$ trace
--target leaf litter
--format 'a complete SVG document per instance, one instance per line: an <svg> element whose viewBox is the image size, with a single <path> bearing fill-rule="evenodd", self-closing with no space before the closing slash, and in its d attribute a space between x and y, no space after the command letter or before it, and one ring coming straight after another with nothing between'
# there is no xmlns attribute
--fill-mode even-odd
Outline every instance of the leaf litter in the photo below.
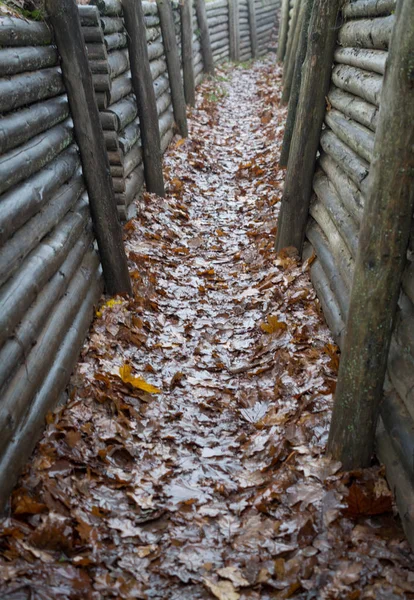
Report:
<svg viewBox="0 0 414 600"><path fill-rule="evenodd" d="M321 599L387 599L414 598L413 556L405 539L381 467L341 475L340 465L324 455L339 358L309 279L309 262L301 264L291 248L277 255L272 248L285 171L277 167L286 110L280 107L281 69L269 58L244 67L222 67L217 78L205 80L190 116L190 137L173 144L165 156L166 199L147 194L138 202L138 217L126 224L126 244L135 296L102 300L69 387L69 402L48 415L46 431L12 495L10 510L0 523L0 598L18 600L132 598L249 600L282 598Z"/></svg>

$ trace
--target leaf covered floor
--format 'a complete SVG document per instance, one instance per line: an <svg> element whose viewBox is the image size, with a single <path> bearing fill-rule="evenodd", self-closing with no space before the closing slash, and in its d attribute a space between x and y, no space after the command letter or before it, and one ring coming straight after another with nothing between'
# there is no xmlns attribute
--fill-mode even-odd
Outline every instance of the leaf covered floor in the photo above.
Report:
<svg viewBox="0 0 414 600"><path fill-rule="evenodd" d="M275 256L273 242L284 173L276 167L286 111L279 107L281 74L270 58L250 66L222 70L215 80L205 81L190 119L190 139L174 143L166 155L167 198L147 195L138 205L138 217L126 225L127 250L134 287L134 299L103 299L70 386L70 402L49 416L47 429L13 495L9 514L0 524L0 597L4 599L195 599L248 600L282 598L370 598L381 599L414 598L413 562L379 468L340 476L339 465L323 456L339 359L309 280L308 264L301 265L290 251Z"/></svg>

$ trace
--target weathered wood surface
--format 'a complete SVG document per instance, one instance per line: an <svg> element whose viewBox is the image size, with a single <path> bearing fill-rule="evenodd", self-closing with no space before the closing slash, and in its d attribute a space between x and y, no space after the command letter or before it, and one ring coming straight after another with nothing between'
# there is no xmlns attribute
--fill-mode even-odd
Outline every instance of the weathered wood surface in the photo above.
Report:
<svg viewBox="0 0 414 600"><path fill-rule="evenodd" d="M379 111L379 108L361 99L354 95L332 86L328 95L328 100L332 107L337 109L342 112L345 116L367 127L375 132L377 124Z"/></svg>
<svg viewBox="0 0 414 600"><path fill-rule="evenodd" d="M309 2L301 1L303 2L298 3L298 14L291 47L290 54L287 59L283 74L283 90L281 100L282 104L287 104L289 101L294 74L299 52L298 51L299 45L303 38L302 33L304 27L306 28L305 41L307 40L307 34L312 8L312 3L309 7ZM302 64L305 57L307 45L305 44L302 54ZM307 18L307 25L305 25L305 21ZM300 67L301 70L302 65Z"/></svg>
<svg viewBox="0 0 414 600"><path fill-rule="evenodd" d="M256 58L257 54L258 41L257 40L257 32L256 17L255 0L248 0L249 27L249 33L251 49L251 54L252 58Z"/></svg>
<svg viewBox="0 0 414 600"><path fill-rule="evenodd" d="M352 150L346 143L342 142L334 132L330 130L324 130L321 136L320 141L321 148L341 167L352 181L357 185L359 189L363 191L366 185L366 181L369 173L370 167L369 163L359 157L357 153Z"/></svg>
<svg viewBox="0 0 414 600"><path fill-rule="evenodd" d="M369 17L375 17L388 15L394 12L397 4L397 0L359 0L345 3L343 11L345 19Z"/></svg>
<svg viewBox="0 0 414 600"><path fill-rule="evenodd" d="M286 121L284 137L279 164L285 168L288 163L290 148L295 122L302 78L302 70L307 50L309 25L312 12L313 4L314 0L303 0L303 19L296 57L294 71L292 79L289 100L288 113Z"/></svg>
<svg viewBox="0 0 414 600"><path fill-rule="evenodd" d="M309 27L309 39L303 71L303 76L298 105L295 126L291 146L275 247L279 250L287 246L294 246L301 251L303 244L311 194L313 177L321 129L325 111L325 100L329 87L336 34L336 29L340 0L315 0Z"/></svg>
<svg viewBox="0 0 414 600"><path fill-rule="evenodd" d="M240 49L239 45L240 41L239 34L239 0L229 0L229 34L230 56L231 61L239 61Z"/></svg>
<svg viewBox="0 0 414 600"><path fill-rule="evenodd" d="M372 71L383 75L385 72L386 63L388 52L383 50L376 50L361 48L342 48L338 47L335 52L334 57L335 62L345 64L369 71Z"/></svg>
<svg viewBox="0 0 414 600"><path fill-rule="evenodd" d="M412 49L414 45L414 4L410 1L403 1L398 5L396 26L393 35L385 78L365 209L362 222L346 333L335 399L329 442L329 451L342 462L345 469L368 466L371 460L378 417L378 408L382 393L390 341L410 233L414 202L414 156L412 149L414 142L414 88L412 84Z"/></svg>
<svg viewBox="0 0 414 600"><path fill-rule="evenodd" d="M369 49L388 49L395 21L394 15L375 19L364 19L353 21L349 21L342 26L339 32L338 41L341 46L361 47Z"/></svg>
<svg viewBox="0 0 414 600"><path fill-rule="evenodd" d="M214 74L214 63L211 46L209 28L208 24L205 4L205 0L195 0L195 4L197 17L198 27L200 31L200 38L202 54L204 66L204 71L209 74Z"/></svg>
<svg viewBox="0 0 414 600"><path fill-rule="evenodd" d="M53 26L60 55L62 59L62 67L70 106L74 121L75 133L79 146L84 174L89 195L90 208L102 264L107 292L111 295L122 292L131 293L131 287L120 225L116 209L108 157L106 150L98 111L94 96L92 78L82 37L79 13L73 0L47 0L47 10Z"/></svg>
<svg viewBox="0 0 414 600"><path fill-rule="evenodd" d="M55 96L64 92L64 88L61 71L59 67L51 67L51 68L14 75L9 78L0 80L0 112L7 112L26 105L48 98Z"/></svg>
<svg viewBox="0 0 414 600"><path fill-rule="evenodd" d="M15 17L4 16L0 16L0 46L7 47L44 46L42 45L48 45L53 43L53 35L51 30L46 23L31 21Z"/></svg>
<svg viewBox="0 0 414 600"><path fill-rule="evenodd" d="M325 122L338 137L363 159L370 163L373 155L375 134L367 128L346 117L339 110L332 109L326 113Z"/></svg>
<svg viewBox="0 0 414 600"><path fill-rule="evenodd" d="M184 137L188 137L188 131L186 111L186 104L183 83L181 73L180 59L174 25L174 18L170 0L157 0L162 32L163 42L163 46L166 59L175 119L181 135Z"/></svg>
<svg viewBox="0 0 414 600"><path fill-rule="evenodd" d="M191 7L191 0L183 0L181 7L181 39L182 61L183 76L185 97L187 104L194 106L195 102L194 60L193 54L193 25Z"/></svg>
<svg viewBox="0 0 414 600"><path fill-rule="evenodd" d="M146 185L149 192L153 192L161 196L165 195L163 175L157 112L155 95L148 56L148 51L144 33L145 29L144 17L141 4L130 0L122 0L123 11L126 29L128 33L128 44L131 68L131 74L134 91L137 99L142 141Z"/></svg>

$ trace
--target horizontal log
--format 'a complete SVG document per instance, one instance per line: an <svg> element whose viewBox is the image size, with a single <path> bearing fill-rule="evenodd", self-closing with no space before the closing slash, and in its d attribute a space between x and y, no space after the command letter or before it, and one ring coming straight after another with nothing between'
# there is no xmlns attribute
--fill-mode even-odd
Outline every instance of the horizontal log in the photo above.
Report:
<svg viewBox="0 0 414 600"><path fill-rule="evenodd" d="M110 165L110 169L111 177L124 177L124 167L120 165Z"/></svg>
<svg viewBox="0 0 414 600"><path fill-rule="evenodd" d="M123 193L125 190L125 181L124 176L120 176L122 177L112 177L113 186L115 194L116 193Z"/></svg>
<svg viewBox="0 0 414 600"><path fill-rule="evenodd" d="M92 0L92 4L97 6L101 15L114 17L122 15L122 5L121 0Z"/></svg>
<svg viewBox="0 0 414 600"><path fill-rule="evenodd" d="M212 34L213 35L214 35L221 31L228 31L228 19L227 21L220 24L217 24L210 32L210 38Z"/></svg>
<svg viewBox="0 0 414 600"><path fill-rule="evenodd" d="M101 26L90 26L88 27L82 27L82 32L83 38L86 43L91 43L104 44L104 35Z"/></svg>
<svg viewBox="0 0 414 600"><path fill-rule="evenodd" d="M347 175L342 169L340 164L336 163L334 159L326 153L322 152L318 160L319 165L325 173L334 187L344 206L354 220L357 226L361 223L364 205L364 199L358 187Z"/></svg>
<svg viewBox="0 0 414 600"><path fill-rule="evenodd" d="M103 131L117 131L118 129L118 121L116 115L110 112L102 111L100 111L100 119Z"/></svg>
<svg viewBox="0 0 414 600"><path fill-rule="evenodd" d="M67 119L66 121L53 127L45 134L43 133L34 137L24 144L16 149L11 150L0 157L0 195L14 185L38 171L59 154L65 148L73 141L73 127L71 119Z"/></svg>
<svg viewBox="0 0 414 600"><path fill-rule="evenodd" d="M367 128L346 117L340 111L332 109L326 112L325 122L338 137L343 142L355 152L363 159L369 163L372 161L375 136L374 133Z"/></svg>
<svg viewBox="0 0 414 600"><path fill-rule="evenodd" d="M158 11L156 3L144 0L142 2L142 4L143 12L145 16L153 15L157 15Z"/></svg>
<svg viewBox="0 0 414 600"><path fill-rule="evenodd" d="M392 31L395 23L395 15L373 19L363 19L355 21L350 21L344 24L339 31L338 38L339 45L346 47L361 47L369 49L388 49Z"/></svg>
<svg viewBox="0 0 414 600"><path fill-rule="evenodd" d="M99 60L88 60L92 75L93 74L109 74L110 72L107 59L103 59Z"/></svg>
<svg viewBox="0 0 414 600"><path fill-rule="evenodd" d="M342 314L340 306L334 294L331 289L329 281L322 267L320 260L317 257L312 264L310 270L310 277L321 305L324 316L335 341L341 348L345 327L344 318ZM303 260L307 260L314 254L314 250L312 246L309 242L305 242L303 252Z"/></svg>
<svg viewBox="0 0 414 600"><path fill-rule="evenodd" d="M53 34L47 24L43 22L31 21L19 18L6 16L0 16L0 46L24 47L27 46L41 46L53 43Z"/></svg>
<svg viewBox="0 0 414 600"><path fill-rule="evenodd" d="M227 26L228 28L229 19L228 14L225 14L220 16L212 18L208 17L208 26L211 34L215 31L217 27L224 26L228 25Z"/></svg>
<svg viewBox="0 0 414 600"><path fill-rule="evenodd" d="M120 194L115 194L115 198L118 206L122 206L127 208L138 195L140 192L144 182L144 174L143 165L142 163L137 166L127 178L126 181L126 188L124 193Z"/></svg>
<svg viewBox="0 0 414 600"><path fill-rule="evenodd" d="M142 163L143 158L142 155L142 148L139 142L137 142L125 156L124 163L124 177L127 178L138 165Z"/></svg>
<svg viewBox="0 0 414 600"><path fill-rule="evenodd" d="M206 2L206 9L209 13L209 11L216 10L220 8L227 8L228 6L228 0L214 0L211 2Z"/></svg>
<svg viewBox="0 0 414 600"><path fill-rule="evenodd" d="M104 40L105 46L108 52L119 49L126 48L127 46L127 40L126 33L122 32L120 33L116 33L105 35Z"/></svg>
<svg viewBox="0 0 414 600"><path fill-rule="evenodd" d="M0 112L4 113L29 104L58 95L65 91L61 71L59 67L54 67L46 69L24 73L12 76L9 78L0 80Z"/></svg>
<svg viewBox="0 0 414 600"><path fill-rule="evenodd" d="M340 89L358 96L376 106L379 106L380 102L383 80L381 75L373 73L354 67L346 65L336 65L333 70L332 75L332 82Z"/></svg>
<svg viewBox="0 0 414 600"><path fill-rule="evenodd" d="M146 29L146 39L147 43L153 42L158 39L161 38L161 31L160 27L152 27L148 29Z"/></svg>
<svg viewBox="0 0 414 600"><path fill-rule="evenodd" d="M162 114L164 111L172 105L171 94L169 90L167 90L157 98L157 111L158 115Z"/></svg>
<svg viewBox="0 0 414 600"><path fill-rule="evenodd" d="M159 120L159 125L160 137L162 138L167 131L172 129L174 125L174 118L173 111L171 110L165 110L164 113L160 115Z"/></svg>
<svg viewBox="0 0 414 600"><path fill-rule="evenodd" d="M127 49L123 49L108 53L108 59L107 63L108 65L111 78L114 79L124 73L129 71L129 58Z"/></svg>
<svg viewBox="0 0 414 600"><path fill-rule="evenodd" d="M357 154L338 138L335 133L330 130L325 130L321 136L320 144L322 148L336 163L341 165L342 168L354 183L362 190L367 177L369 173L369 164L358 156Z"/></svg>
<svg viewBox="0 0 414 600"><path fill-rule="evenodd" d="M306 235L312 245L329 283L330 288L340 308L340 313L345 323L346 321L349 305L349 298L350 290L338 268L333 256L330 244L322 230L313 218L309 220L306 231Z"/></svg>
<svg viewBox="0 0 414 600"><path fill-rule="evenodd" d="M320 203L326 210L346 245L352 257L355 259L358 247L358 239L359 229L356 223L344 206L339 195L338 195L334 186L323 171L318 171L315 175L313 183L313 188L317 197L314 200L314 204Z"/></svg>
<svg viewBox="0 0 414 600"><path fill-rule="evenodd" d="M229 38L229 33L228 29L225 29L211 35L210 38L212 46L213 47L215 46L217 41L219 41L224 40Z"/></svg>
<svg viewBox="0 0 414 600"><path fill-rule="evenodd" d="M109 95L111 87L111 80L109 74L94 74L93 73L92 78L94 89L97 92L105 92Z"/></svg>
<svg viewBox="0 0 414 600"><path fill-rule="evenodd" d="M116 78L112 80L112 84L111 89L109 100L109 106L112 107L112 105L132 93L132 86L131 75L130 71L124 73Z"/></svg>
<svg viewBox="0 0 414 600"><path fill-rule="evenodd" d="M89 215L89 208L87 200L83 197L77 204L50 234L29 254L16 274L7 281L0 291L2 310L0 317L1 328L0 333L0 346L4 343L7 338L13 335L15 328L22 319L39 292L47 282L56 272L68 255L70 250L90 220Z"/></svg>
<svg viewBox="0 0 414 600"><path fill-rule="evenodd" d="M119 135L119 145L124 155L127 154L138 141L140 138L141 133L140 130L139 119L137 116Z"/></svg>
<svg viewBox="0 0 414 600"><path fill-rule="evenodd" d="M211 47L213 51L217 49L221 49L226 46L229 45L229 37L227 36L223 37L223 38L216 41L211 42Z"/></svg>
<svg viewBox="0 0 414 600"><path fill-rule="evenodd" d="M91 270L85 262L85 276L89 275L90 287L85 299L78 308L73 321L65 333L62 343L50 363L50 367L41 387L37 389L24 420L20 422L15 434L6 451L2 456L0 464L0 478L1 498L2 504L6 503L8 495L10 494L18 476L25 463L28 459L45 425L45 415L54 408L67 383L76 363L83 341L92 318L92 307L97 302L102 290L102 277L99 269Z"/></svg>
<svg viewBox="0 0 414 600"><path fill-rule="evenodd" d="M100 22L103 31L105 35L109 35L115 33L124 32L124 23L122 18L118 17L104 17L101 17Z"/></svg>
<svg viewBox="0 0 414 600"><path fill-rule="evenodd" d="M2 434L0 442L0 448L3 452L6 447L18 430L29 407L48 372L55 356L67 333L84 299L87 295L89 286L97 266L97 255L88 255L70 282L65 295L52 312L36 344L27 357L25 362L16 373L4 393L0 410L0 421L2 428Z"/></svg>
<svg viewBox="0 0 414 600"><path fill-rule="evenodd" d="M150 63L150 68L153 81L163 74L167 71L167 67L166 62L164 58L160 58L162 59L155 60Z"/></svg>
<svg viewBox="0 0 414 600"><path fill-rule="evenodd" d="M344 6L343 11L344 17L347 19L369 17L375 17L389 15L395 11L396 7L396 0L356 0L358 1L349 2Z"/></svg>
<svg viewBox="0 0 414 600"><path fill-rule="evenodd" d="M148 45L148 57L150 61L151 61L155 60L159 58L164 54L164 50L163 43L160 41L155 41L157 42L153 42Z"/></svg>
<svg viewBox="0 0 414 600"><path fill-rule="evenodd" d="M96 6L88 5L78 5L78 9L81 23L82 26L99 26L100 22L100 15L99 10Z"/></svg>
<svg viewBox="0 0 414 600"><path fill-rule="evenodd" d="M12 149L24 143L31 138L62 121L69 116L69 108L66 96L62 95L38 104L33 105L28 108L3 116L0 120L0 154L3 154Z"/></svg>
<svg viewBox="0 0 414 600"><path fill-rule="evenodd" d="M106 149L109 151L115 151L119 149L118 135L117 132L113 131L104 131L104 137Z"/></svg>
<svg viewBox="0 0 414 600"><path fill-rule="evenodd" d="M88 58L89 61L107 60L107 52L105 44L96 43L87 43L86 46Z"/></svg>
<svg viewBox="0 0 414 600"><path fill-rule="evenodd" d="M160 25L160 20L158 15L149 15L144 17L144 20L146 28L157 27Z"/></svg>
<svg viewBox="0 0 414 600"><path fill-rule="evenodd" d="M351 118L375 132L378 122L379 108L349 93L332 86L328 95L328 100L331 106L339 110L347 117Z"/></svg>
<svg viewBox="0 0 414 600"><path fill-rule="evenodd" d="M338 63L353 66L368 71L372 71L379 74L384 74L388 55L388 51L378 50L373 50L362 48L337 48L334 55L334 60Z"/></svg>
<svg viewBox="0 0 414 600"><path fill-rule="evenodd" d="M0 246L4 245L8 239L47 203L64 183L69 180L80 165L79 156L75 145L73 144L36 174L26 178L23 183L14 187L8 192L1 196L0 227Z"/></svg>
<svg viewBox="0 0 414 600"><path fill-rule="evenodd" d="M108 92L99 92L95 91L95 97L99 110L104 110L108 107L109 101L109 96Z"/></svg>
<svg viewBox="0 0 414 600"><path fill-rule="evenodd" d="M119 150L118 151L108 152L107 153L110 164L111 165L123 165L124 160L124 156L122 152Z"/></svg>
<svg viewBox="0 0 414 600"><path fill-rule="evenodd" d="M392 442L395 451L403 467L414 480L414 421L398 394L394 391L385 393L381 405L380 412L383 424Z"/></svg>
<svg viewBox="0 0 414 600"><path fill-rule="evenodd" d="M32 71L52 67L58 65L58 55L55 46L40 46L38 47L8 48L0 49L0 77L19 74L25 71Z"/></svg>
<svg viewBox="0 0 414 600"><path fill-rule="evenodd" d="M19 229L14 234L0 249L0 287L8 279L12 276L25 258L37 245L44 236L51 231L74 205L84 191L85 187L81 171L79 169L66 184L64 184L53 196L50 201L43 206L41 211L36 214Z"/></svg>
<svg viewBox="0 0 414 600"><path fill-rule="evenodd" d="M414 509L412 501L414 493L414 488L410 476L403 468L395 451L392 443L380 419L377 431L376 442L376 453L380 460L385 465L388 483L396 501L404 530L411 544L414 545Z"/></svg>
<svg viewBox="0 0 414 600"><path fill-rule="evenodd" d="M208 22L211 19L225 15L229 15L228 7L224 7L214 8L210 9L208 3L206 3L206 11Z"/></svg>
<svg viewBox="0 0 414 600"><path fill-rule="evenodd" d="M337 224L332 219L324 204L320 203L315 196L310 206L310 213L322 231L325 237L328 241L331 253L338 270L348 289L350 290L352 285L352 280L354 269L354 261L350 252L342 236Z"/></svg>
<svg viewBox="0 0 414 600"><path fill-rule="evenodd" d="M134 120L137 116L137 103L135 98L133 95L129 95L119 101L111 106L108 110L109 113L113 114L117 121L116 131L121 131Z"/></svg>
<svg viewBox="0 0 414 600"><path fill-rule="evenodd" d="M67 258L55 274L39 293L36 299L14 332L13 337L7 340L0 351L0 391L4 386L7 380L11 378L20 364L29 353L54 307L66 291L68 283L81 263L86 250L91 244L93 240L92 232L81 236L69 253Z"/></svg>

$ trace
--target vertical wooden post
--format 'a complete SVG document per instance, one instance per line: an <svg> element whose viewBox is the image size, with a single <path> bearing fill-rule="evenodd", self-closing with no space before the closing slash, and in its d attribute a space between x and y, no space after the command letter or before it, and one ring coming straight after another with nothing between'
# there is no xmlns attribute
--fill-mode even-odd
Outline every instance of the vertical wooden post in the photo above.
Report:
<svg viewBox="0 0 414 600"><path fill-rule="evenodd" d="M388 353L401 282L402 271L405 265L414 205L414 66L413 59L414 37L414 3L410 0L401 0L397 6L396 24L392 36L381 98L379 119L368 183L367 195L361 227L347 326L343 348L328 447L333 456L341 461L345 470L369 466L372 457L379 405L382 396Z"/></svg>
<svg viewBox="0 0 414 600"><path fill-rule="evenodd" d="M125 25L128 34L127 38L133 90L137 98L143 153L144 171L147 190L161 196L165 196L162 166L162 157L160 143L159 123L152 77L149 63L145 23L141 0L122 0L123 13Z"/></svg>
<svg viewBox="0 0 414 600"><path fill-rule="evenodd" d="M315 0L309 27L308 47L302 71L302 80L292 141L290 152L276 240L276 250L289 246L295 246L300 252L302 249L308 216L314 171L321 130L325 112L326 102L325 98L328 91L331 76L333 56L337 32L337 19L342 0Z"/></svg>
<svg viewBox="0 0 414 600"><path fill-rule="evenodd" d="M214 75L214 61L211 46L209 30L205 4L205 0L195 0L196 11L198 24L200 31L200 38L204 69L206 73Z"/></svg>
<svg viewBox="0 0 414 600"><path fill-rule="evenodd" d="M122 231L117 212L108 156L95 97L91 74L82 33L78 9L74 0L47 0L46 7L55 35L55 39L62 62L62 70L75 130L76 139L79 146L83 170L89 197L90 208L104 275L107 293L113 295L119 293L132 293L122 235Z"/></svg>
<svg viewBox="0 0 414 600"><path fill-rule="evenodd" d="M174 115L179 131L182 137L188 137L188 130L185 99L183 83L181 75L180 61L175 29L172 5L170 0L157 0L157 3L161 26L164 50L167 64L171 93Z"/></svg>
<svg viewBox="0 0 414 600"><path fill-rule="evenodd" d="M248 10L249 20L250 38L251 46L252 58L257 58L257 34L256 17L255 4L255 0L248 0Z"/></svg>
<svg viewBox="0 0 414 600"><path fill-rule="evenodd" d="M282 0L279 35L277 55L277 61L282 62L285 58L287 39L288 34L289 12L290 0Z"/></svg>
<svg viewBox="0 0 414 600"><path fill-rule="evenodd" d="M193 46L193 31L192 8L192 0L182 0L181 9L181 30L182 52L182 62L184 85L185 98L187 103L191 106L195 106L195 82L194 69Z"/></svg>
<svg viewBox="0 0 414 600"><path fill-rule="evenodd" d="M287 166L290 150L291 141L296 118L296 114L302 77L302 70L307 50L309 26L314 0L302 0L304 4L304 17L301 29L297 53L289 100L288 116L286 121L285 130L279 165L283 167Z"/></svg>
<svg viewBox="0 0 414 600"><path fill-rule="evenodd" d="M239 23L239 13L238 0L228 0L229 14L229 35L230 55L230 59L233 61L238 62L240 57L240 46Z"/></svg>
<svg viewBox="0 0 414 600"><path fill-rule="evenodd" d="M294 72L297 60L297 52L305 15L307 4L305 0L301 0L295 30L293 33L293 38L289 62L285 65L283 85L283 91L281 101L282 104L286 105L289 101Z"/></svg>
<svg viewBox="0 0 414 600"><path fill-rule="evenodd" d="M284 61L284 79L292 54L292 47L295 35L296 27L300 8L301 0L295 0L295 4L294 4L292 16L288 30L286 51Z"/></svg>

